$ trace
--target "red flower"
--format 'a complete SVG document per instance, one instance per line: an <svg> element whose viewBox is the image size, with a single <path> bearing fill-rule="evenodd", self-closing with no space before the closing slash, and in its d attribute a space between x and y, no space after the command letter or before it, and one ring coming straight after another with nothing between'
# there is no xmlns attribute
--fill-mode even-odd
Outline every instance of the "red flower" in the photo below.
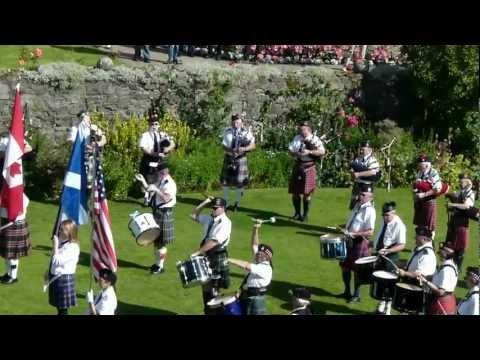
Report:
<svg viewBox="0 0 480 360"><path fill-rule="evenodd" d="M346 119L346 126L350 128L352 128L357 127L359 122L359 118L355 115L348 115Z"/></svg>

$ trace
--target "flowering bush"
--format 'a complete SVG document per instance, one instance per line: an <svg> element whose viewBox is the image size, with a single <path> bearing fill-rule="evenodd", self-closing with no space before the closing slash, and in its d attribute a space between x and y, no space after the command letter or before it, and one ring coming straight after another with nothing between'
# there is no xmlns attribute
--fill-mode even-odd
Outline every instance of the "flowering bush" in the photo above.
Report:
<svg viewBox="0 0 480 360"><path fill-rule="evenodd" d="M43 55L43 49L40 48L30 49L26 47L22 47L21 50L18 60L18 63L19 67L23 68L28 66L31 69L35 69L38 65L38 61Z"/></svg>

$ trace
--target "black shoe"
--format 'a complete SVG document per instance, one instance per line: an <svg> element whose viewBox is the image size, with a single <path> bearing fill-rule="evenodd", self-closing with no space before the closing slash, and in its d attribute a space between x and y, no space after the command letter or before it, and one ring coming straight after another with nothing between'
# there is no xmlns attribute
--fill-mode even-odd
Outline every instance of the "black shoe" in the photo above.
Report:
<svg viewBox="0 0 480 360"><path fill-rule="evenodd" d="M302 216L301 215L300 221L303 222L308 222L308 216L304 216L306 215Z"/></svg>
<svg viewBox="0 0 480 360"><path fill-rule="evenodd" d="M300 214L296 213L292 218L294 220L302 221L300 220L302 220L302 216Z"/></svg>
<svg viewBox="0 0 480 360"><path fill-rule="evenodd" d="M351 294L347 292L344 291L343 293L336 295L333 297L339 298L343 298L347 300L351 298Z"/></svg>
<svg viewBox="0 0 480 360"><path fill-rule="evenodd" d="M161 268L157 265L155 264L150 267L150 273L154 275L163 273L164 271L165 273L165 269L163 268Z"/></svg>
<svg viewBox="0 0 480 360"><path fill-rule="evenodd" d="M238 203L236 203L231 207L231 211L233 212L237 212L238 210Z"/></svg>
<svg viewBox="0 0 480 360"><path fill-rule="evenodd" d="M8 273L5 273L4 275L0 277L0 282L4 281L3 280L8 278L9 277Z"/></svg>
<svg viewBox="0 0 480 360"><path fill-rule="evenodd" d="M360 297L356 296L349 297L351 298L346 302L351 303L356 303L360 302Z"/></svg>
<svg viewBox="0 0 480 360"><path fill-rule="evenodd" d="M4 284L12 284L18 282L18 279L16 278L14 279L7 275L7 277L6 278L2 278L1 283Z"/></svg>

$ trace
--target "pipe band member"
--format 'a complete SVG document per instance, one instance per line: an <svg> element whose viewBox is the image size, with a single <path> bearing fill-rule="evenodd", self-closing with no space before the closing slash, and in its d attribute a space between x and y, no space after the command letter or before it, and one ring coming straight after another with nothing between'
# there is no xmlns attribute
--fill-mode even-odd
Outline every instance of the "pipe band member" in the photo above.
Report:
<svg viewBox="0 0 480 360"><path fill-rule="evenodd" d="M288 191L292 196L292 201L295 212L292 219L302 221L308 221L308 215L312 196L315 190L317 174L316 169L315 162L323 157L325 153L324 146L320 138L313 134L311 124L307 121L303 121L299 125L297 134L289 145L289 153L296 161L293 169ZM303 197L303 215L301 209L302 195Z"/></svg>
<svg viewBox="0 0 480 360"><path fill-rule="evenodd" d="M429 157L422 153L417 159L419 171L416 176L416 182L427 182L431 184L431 189L427 191L421 191L414 188L414 218L413 223L417 226L427 227L431 234L431 238L433 241L435 235L436 219L436 202L435 195L441 191L442 185L438 171L433 168Z"/></svg>
<svg viewBox="0 0 480 360"><path fill-rule="evenodd" d="M175 147L175 144L172 138L166 133L160 130L159 125L160 125L158 115L155 113L149 117L149 130L141 135L139 146L142 149L143 153L141 160L139 172L143 175L146 180L147 184L154 184L158 179L158 167ZM148 203L149 199L146 202Z"/></svg>
<svg viewBox="0 0 480 360"><path fill-rule="evenodd" d="M232 223L225 213L226 201L222 198L216 198L208 198L195 208L190 217L201 224L204 230L203 237L199 249L191 255L192 257L200 255L206 256L209 261L212 271L212 279L206 284L202 286L202 291L205 314L209 314L210 310L207 305L210 300L217 296L220 288L228 289L230 285L230 277L227 247L230 241ZM207 204L211 204L212 211L210 215L199 214Z"/></svg>
<svg viewBox="0 0 480 360"><path fill-rule="evenodd" d="M164 266L167 255L167 245L172 244L175 239L174 216L173 210L176 203L177 186L174 180L170 175L167 163L161 163L158 167L158 177L154 184L149 184L147 188L144 188L150 200L149 205L152 209L153 216L160 229L160 234L154 242L154 250L155 262L150 268L150 274L160 274L165 271Z"/></svg>
<svg viewBox="0 0 480 360"><path fill-rule="evenodd" d="M229 187L236 187L236 197L234 205L231 208L233 212L237 211L241 199L244 193L244 188L249 184L249 173L247 161L247 154L256 149L255 139L251 131L244 126L243 119L240 115L234 114L231 118L231 127L225 130L223 135L222 144L225 155L220 180L224 194L224 198L228 205L229 195Z"/></svg>
<svg viewBox="0 0 480 360"><path fill-rule="evenodd" d="M467 267L465 278L469 290L464 299L459 302L458 309L458 315L480 315L480 272L479 267L474 267L470 266L472 267Z"/></svg>
<svg viewBox="0 0 480 360"><path fill-rule="evenodd" d="M369 238L373 237L376 217L375 209L372 203L373 197L373 189L368 185L362 184L360 189L359 200L352 210L346 225L345 225L347 241L347 257L339 263L342 273L342 277L345 288L344 292L341 296L345 297L349 303L360 302L360 288L361 284L356 272L354 272L354 293L352 297L350 288L351 274L355 261L360 258L365 257L370 255L370 247Z"/></svg>
<svg viewBox="0 0 480 360"><path fill-rule="evenodd" d="M447 230L446 242L453 243L455 254L455 260L457 264L459 272L461 272L465 252L468 247L469 239L469 217L467 211L474 206L475 198L475 194L472 188L472 178L466 174L462 174L459 176L460 184L460 191L445 195L451 201L447 204L448 208L453 210L453 215L449 217L448 229Z"/></svg>
<svg viewBox="0 0 480 360"><path fill-rule="evenodd" d="M291 296L291 304L292 310L289 315L313 315L313 311L312 311L310 299L311 299L311 294L309 290L305 288L295 288L288 291Z"/></svg>
<svg viewBox="0 0 480 360"><path fill-rule="evenodd" d="M374 242L374 248L378 255L385 256L393 262L393 263L398 264L400 252L405 248L406 242L406 227L402 220L396 213L396 203L392 201L384 203L382 208L383 222L381 230L378 234ZM391 311L392 299L388 298L379 302L377 309L377 314L390 315ZM381 257L380 257L376 268L394 273L395 268L392 264Z"/></svg>
<svg viewBox="0 0 480 360"><path fill-rule="evenodd" d="M455 315L457 311L456 299L454 293L458 278L458 270L454 260L455 252L451 243L441 243L438 253L442 263L438 270L435 272L431 281L420 275L421 283L425 285L430 292L427 302L427 315Z"/></svg>
<svg viewBox="0 0 480 360"><path fill-rule="evenodd" d="M273 251L269 245L259 243L259 236L258 231L262 224L258 223L253 225L251 240L252 251L253 255L253 262L249 262L230 258L229 263L241 268L248 272L240 287L240 299L243 310L243 314L248 315L267 315L265 297L268 287L271 282L273 271L272 263Z"/></svg>
<svg viewBox="0 0 480 360"><path fill-rule="evenodd" d="M367 140L360 143L357 157L351 162L350 169L353 180L353 185L351 199L349 207L351 211L358 200L360 186L365 185L369 185L374 191L374 185L381 179L381 171L379 163L375 156L374 157L371 141Z"/></svg>
<svg viewBox="0 0 480 360"><path fill-rule="evenodd" d="M115 286L117 279L116 274L109 269L104 268L99 271L99 277L98 282L102 290L94 297L92 289L87 292L87 300L89 304L89 315L114 315L117 307L117 298L115 292Z"/></svg>

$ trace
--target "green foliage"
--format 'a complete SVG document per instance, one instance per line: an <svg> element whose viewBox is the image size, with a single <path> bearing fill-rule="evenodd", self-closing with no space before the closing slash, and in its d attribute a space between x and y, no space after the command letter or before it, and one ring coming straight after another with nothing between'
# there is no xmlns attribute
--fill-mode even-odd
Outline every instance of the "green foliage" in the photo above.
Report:
<svg viewBox="0 0 480 360"><path fill-rule="evenodd" d="M449 128L455 129L455 152L464 152L472 155L479 154L474 152L478 142L473 136L471 124L472 112L477 114L472 117L478 119L479 69L479 45L435 45L431 46L419 45L408 45L403 48L402 52L408 56L409 66L413 79L414 92L424 101L426 112L425 123L416 124L417 128L423 131L434 127L442 136L446 136Z"/></svg>

